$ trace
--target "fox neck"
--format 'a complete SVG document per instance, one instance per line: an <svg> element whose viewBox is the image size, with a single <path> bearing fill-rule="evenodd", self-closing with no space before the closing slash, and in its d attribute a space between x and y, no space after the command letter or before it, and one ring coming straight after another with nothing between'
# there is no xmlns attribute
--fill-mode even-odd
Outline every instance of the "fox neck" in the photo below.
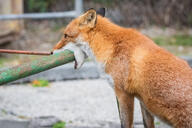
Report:
<svg viewBox="0 0 192 128"><path fill-rule="evenodd" d="M112 23L105 18L98 16L97 21L97 23L94 29L93 29L87 33L86 31L86 34L83 34L82 32L82 36L85 41L89 45L92 56L94 56L96 61L100 63L105 65L111 57L113 53L114 49L114 42L117 42L117 38L113 38L116 37L118 37L118 32L116 31L120 29L118 28L124 29ZM87 54L90 55L90 52Z"/></svg>

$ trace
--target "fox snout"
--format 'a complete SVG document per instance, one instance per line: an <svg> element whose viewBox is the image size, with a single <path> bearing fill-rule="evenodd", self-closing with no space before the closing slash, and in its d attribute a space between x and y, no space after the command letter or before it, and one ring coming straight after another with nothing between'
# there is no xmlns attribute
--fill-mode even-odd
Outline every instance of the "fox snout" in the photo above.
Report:
<svg viewBox="0 0 192 128"><path fill-rule="evenodd" d="M64 41L61 40L54 46L53 51L59 49L60 49L66 45L67 43Z"/></svg>
<svg viewBox="0 0 192 128"><path fill-rule="evenodd" d="M60 49L67 45L69 43L75 43L76 41L75 42L75 37L71 38L73 37L66 36L68 37L65 36L63 37L62 38L53 48L53 51L56 50ZM65 33L64 35L66 35Z"/></svg>

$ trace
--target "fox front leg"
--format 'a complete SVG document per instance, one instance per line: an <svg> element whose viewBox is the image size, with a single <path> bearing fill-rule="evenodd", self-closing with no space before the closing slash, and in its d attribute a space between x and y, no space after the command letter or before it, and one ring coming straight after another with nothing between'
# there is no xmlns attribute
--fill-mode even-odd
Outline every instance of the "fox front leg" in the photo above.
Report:
<svg viewBox="0 0 192 128"><path fill-rule="evenodd" d="M115 89L115 94L116 92L118 106L120 119L121 123L121 128L133 128L133 119L134 103L134 96L130 95L119 89Z"/></svg>
<svg viewBox="0 0 192 128"><path fill-rule="evenodd" d="M76 46L76 44L71 42L71 43L66 44L65 47L61 48L63 49L55 50L54 53L59 51L68 50L72 51L74 54L75 59L75 63L74 67L75 69L79 69L83 64L85 60L86 56L85 52L83 50L82 51L80 47Z"/></svg>

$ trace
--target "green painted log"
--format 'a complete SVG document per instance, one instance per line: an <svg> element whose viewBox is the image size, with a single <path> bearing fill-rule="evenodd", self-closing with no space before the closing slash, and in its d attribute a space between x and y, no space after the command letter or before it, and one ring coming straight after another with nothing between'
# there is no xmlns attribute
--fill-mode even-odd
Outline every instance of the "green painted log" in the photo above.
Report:
<svg viewBox="0 0 192 128"><path fill-rule="evenodd" d="M36 74L40 72L45 71L52 68L68 63L74 61L74 57L73 52L69 51L70 50L66 50L59 53L57 53L53 55L42 57L39 59L26 63L13 67L0 71L0 85L4 84L20 79L31 75Z"/></svg>

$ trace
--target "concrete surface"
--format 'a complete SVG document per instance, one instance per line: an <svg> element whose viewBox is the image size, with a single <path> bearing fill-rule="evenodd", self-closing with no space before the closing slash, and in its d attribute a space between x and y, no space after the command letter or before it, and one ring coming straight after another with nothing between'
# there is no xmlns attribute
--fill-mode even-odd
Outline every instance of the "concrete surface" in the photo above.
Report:
<svg viewBox="0 0 192 128"><path fill-rule="evenodd" d="M67 123L67 128L120 128L120 124L118 112L116 102L115 96L112 88L108 84L105 80L101 79L96 79L94 80L78 80L62 82L57 82L51 83L49 87L39 88L35 88L29 85L20 85L4 86L0 87L0 128L21 128L25 127L28 128L29 124L33 118L38 117L42 117L52 116L62 120ZM135 128L143 128L141 115L139 106L136 100L135 111L135 116L134 120L135 124ZM168 128L167 126L160 122L156 120L157 128ZM41 128L39 127L32 127L35 128ZM4 122L4 126L2 125Z"/></svg>

